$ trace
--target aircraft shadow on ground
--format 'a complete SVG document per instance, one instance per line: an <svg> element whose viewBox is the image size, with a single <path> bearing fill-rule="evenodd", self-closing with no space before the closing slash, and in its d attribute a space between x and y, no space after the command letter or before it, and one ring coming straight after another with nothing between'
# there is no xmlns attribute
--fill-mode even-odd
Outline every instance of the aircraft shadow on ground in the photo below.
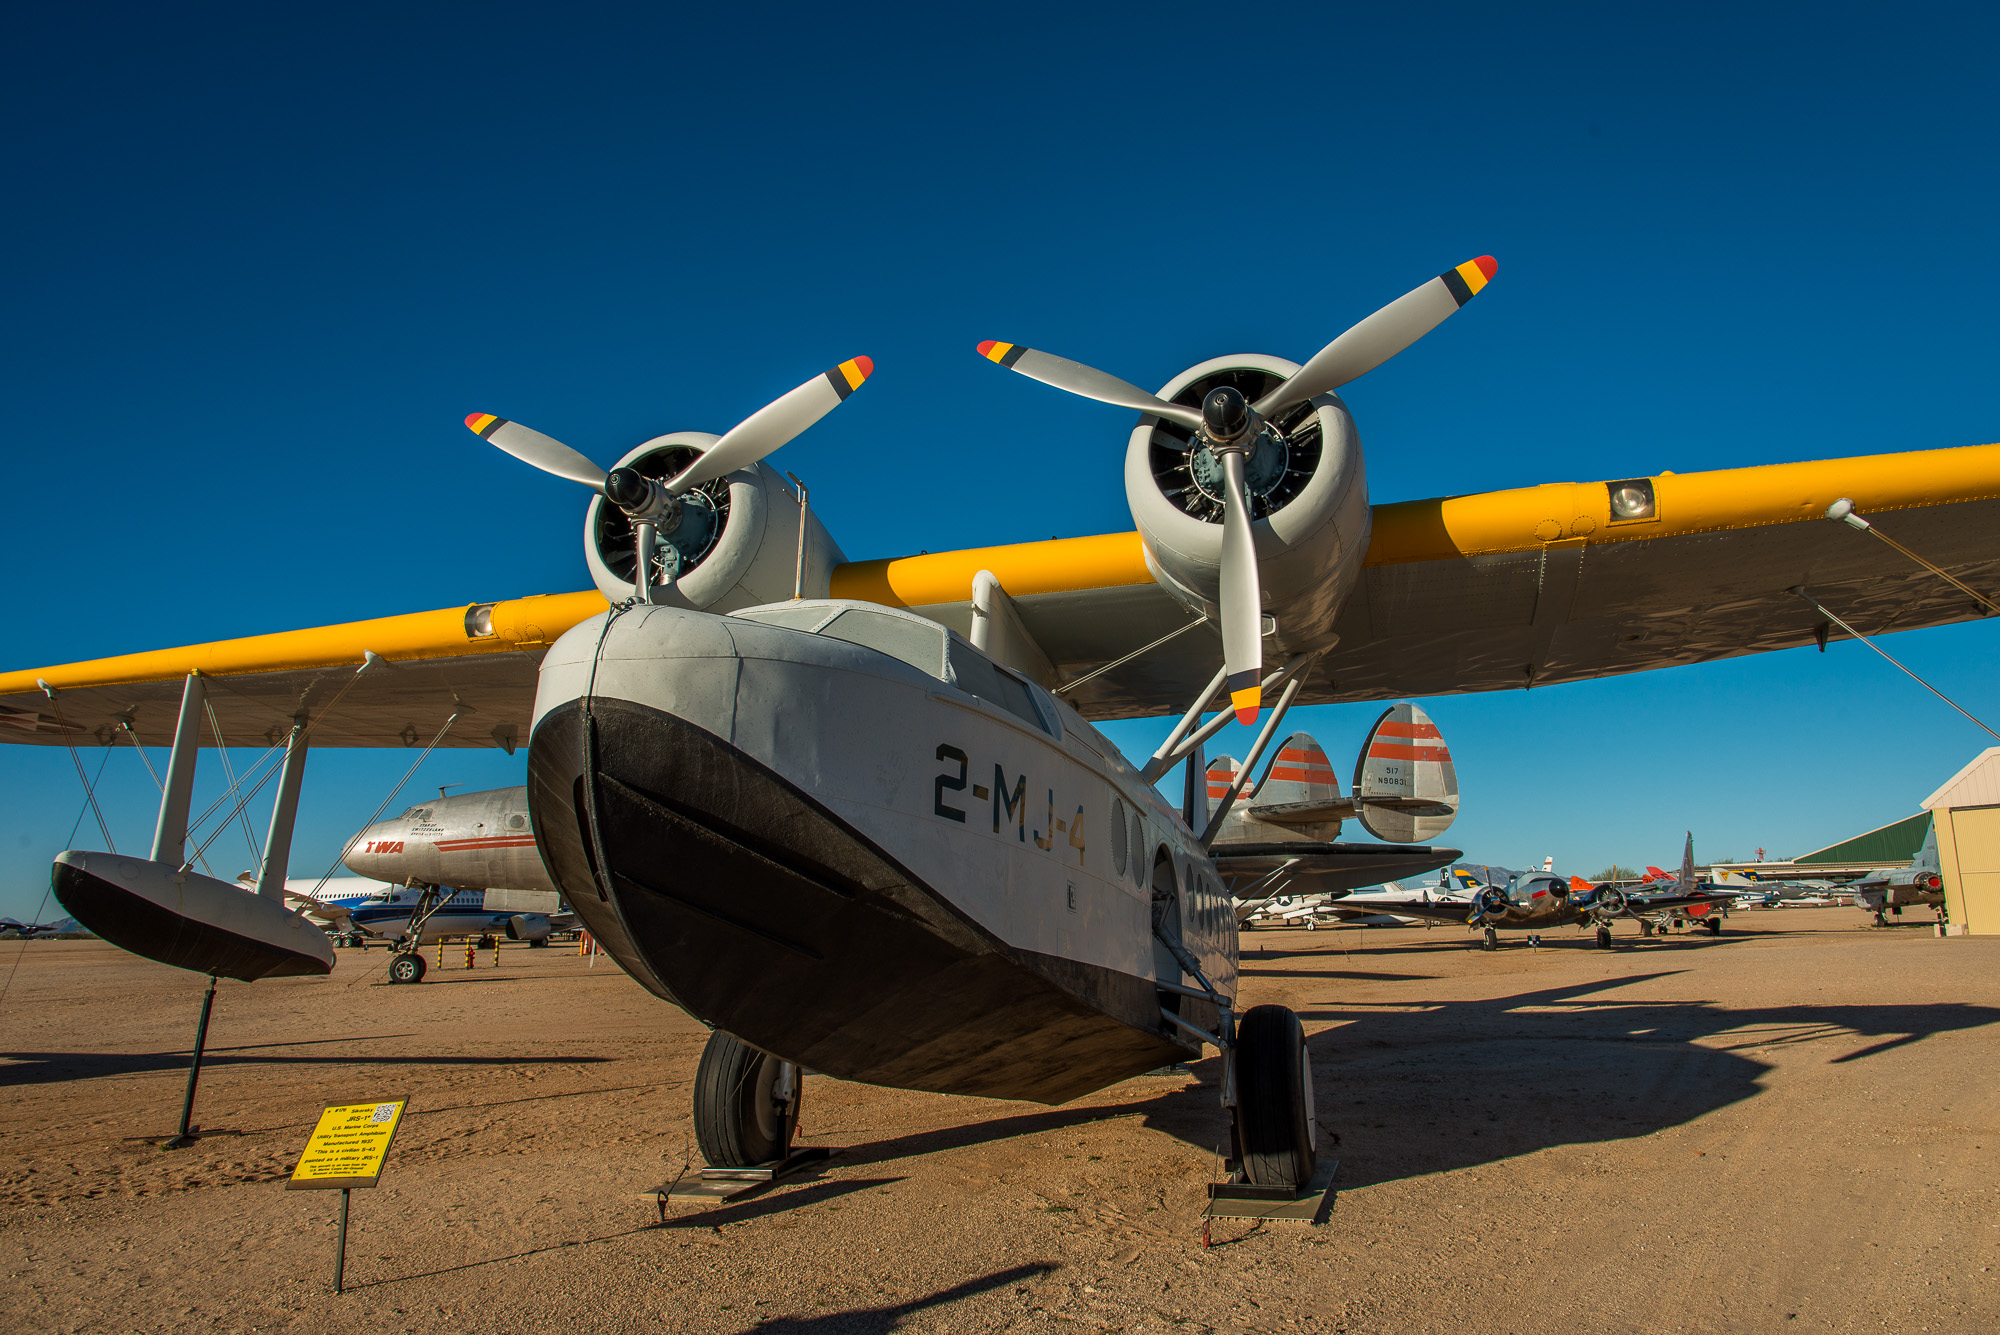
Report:
<svg viewBox="0 0 2000 1335"><path fill-rule="evenodd" d="M2000 1008L1973 1004L1846 1005L1724 1009L1705 1001L1620 1000L1618 988L1674 975L1666 971L1429 1007L1304 1009L1303 1019L1347 1022L1311 1036L1322 1152L1339 1154L1344 1189L1488 1163L1559 1145L1627 1140L1685 1123L1760 1093L1757 1082L1771 1066L1744 1052L1830 1039L1848 1040L1826 1058L1832 1064L1861 1061L1936 1034L2000 1022ZM1192 1065L1193 1077L1149 1097L1142 1080L1126 1085L1133 1099L1004 1115L848 1147L842 1163L875 1165L1130 1117L1210 1153L1226 1139L1227 1122L1216 1095L1221 1060L1213 1056Z"/></svg>
<svg viewBox="0 0 2000 1335"><path fill-rule="evenodd" d="M185 1073L191 1060L189 1051L144 1053L0 1052L0 1058L16 1064L0 1066L0 1088L77 1080L108 1076L169 1072ZM615 1059L595 1056L357 1054L284 1056L268 1055L237 1055L229 1050L210 1049L203 1057L204 1073L225 1067L362 1066L383 1065L405 1067L584 1065Z"/></svg>
<svg viewBox="0 0 2000 1335"><path fill-rule="evenodd" d="M1434 981L1439 975L1312 969L1276 969L1251 966L1247 963L1239 967L1239 974L1248 977L1272 977L1325 979L1351 981Z"/></svg>
<svg viewBox="0 0 2000 1335"><path fill-rule="evenodd" d="M1856 1062L1942 1033L2000 1022L2000 1008L1966 1003L1864 1006L1815 1004L1728 1010L1704 1001L1620 1000L1620 986L1672 976L1665 972L1552 988L1479 1002L1454 1002L1419 1011L1348 1008L1301 1011L1303 1019L1348 1021L1309 1040L1316 1070L1316 1110L1324 1141L1339 1135L1343 1184L1349 1187L1486 1163L1554 1146L1635 1138L1688 1122L1759 1093L1758 1081L1772 1066L1744 1052L1836 1038L1849 1041L1828 1063Z"/></svg>
<svg viewBox="0 0 2000 1335"><path fill-rule="evenodd" d="M965 1281L950 1288L892 1305L812 1315L779 1316L757 1320L743 1330L782 1335L885 1335L900 1328L907 1317L981 1294L1040 1279L1059 1268L1053 1263L1041 1262L1024 1264Z"/></svg>

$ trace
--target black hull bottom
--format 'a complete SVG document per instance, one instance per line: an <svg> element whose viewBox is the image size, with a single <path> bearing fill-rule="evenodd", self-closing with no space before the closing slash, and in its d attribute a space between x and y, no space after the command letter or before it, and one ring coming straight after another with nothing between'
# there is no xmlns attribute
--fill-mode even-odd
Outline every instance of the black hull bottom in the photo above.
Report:
<svg viewBox="0 0 2000 1335"><path fill-rule="evenodd" d="M1058 1103L1187 1056L1190 1049L1159 1034L1159 996L1149 980L1008 948L971 923L865 837L778 775L717 737L673 716L628 702L599 698L591 703L593 764L585 766L585 722L578 702L551 711L534 731L529 760L529 799L545 864L588 928L635 978L703 1021L781 1057L841 1078L900 1088ZM1183 1012L1194 1024L1214 1023L1208 1003L1185 1002Z"/></svg>
<svg viewBox="0 0 2000 1335"><path fill-rule="evenodd" d="M320 958L192 919L131 890L75 866L59 862L53 868L53 894L74 919L97 936L133 954L198 973L212 974L247 982L269 977L323 975L330 972L332 964Z"/></svg>

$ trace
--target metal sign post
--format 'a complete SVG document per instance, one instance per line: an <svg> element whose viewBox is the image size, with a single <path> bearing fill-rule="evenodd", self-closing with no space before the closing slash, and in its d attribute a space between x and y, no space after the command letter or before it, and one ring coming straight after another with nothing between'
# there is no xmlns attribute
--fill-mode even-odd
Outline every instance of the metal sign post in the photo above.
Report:
<svg viewBox="0 0 2000 1335"><path fill-rule="evenodd" d="M177 1133L162 1143L163 1149L178 1149L194 1145L198 1139L197 1130L190 1125L191 1114L204 1053L206 1035L217 986L217 977L211 974L202 1005L184 1097L184 1102Z"/></svg>
<svg viewBox="0 0 2000 1335"><path fill-rule="evenodd" d="M328 1107L323 1112L287 1185L287 1189L339 1189L341 1194L334 1273L335 1293L344 1293L344 1262L352 1188L376 1186L408 1099Z"/></svg>

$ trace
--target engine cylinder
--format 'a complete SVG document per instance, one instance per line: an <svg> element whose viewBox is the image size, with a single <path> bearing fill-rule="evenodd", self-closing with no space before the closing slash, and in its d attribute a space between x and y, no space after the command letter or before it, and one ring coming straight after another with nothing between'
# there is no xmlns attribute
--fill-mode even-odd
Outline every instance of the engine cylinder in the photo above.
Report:
<svg viewBox="0 0 2000 1335"><path fill-rule="evenodd" d="M718 613L791 598L799 584L805 597L826 597L833 568L846 560L835 542L789 484L769 465L759 462L690 489L672 513L658 521L654 580L655 600ZM585 559L598 589L614 604L635 596L635 525L622 509L598 495L588 506L584 529ZM708 432L676 432L653 438L629 452L616 465L662 481L678 474L720 438ZM802 541L804 553L802 581L799 558Z"/></svg>
<svg viewBox="0 0 2000 1335"><path fill-rule="evenodd" d="M1280 413L1262 428L1245 462L1264 613L1277 623L1269 642L1282 653L1330 644L1334 617L1358 578L1369 540L1370 516L1361 444L1345 404L1331 392ZM1143 540L1147 565L1165 589L1192 612L1217 616L1223 506L1219 464L1206 448L1191 448L1191 432L1147 415L1130 435L1125 464L1127 501ZM1298 364L1261 354L1238 354L1210 360L1182 372L1160 389L1159 398L1199 409L1213 390L1233 387L1251 402L1298 371Z"/></svg>

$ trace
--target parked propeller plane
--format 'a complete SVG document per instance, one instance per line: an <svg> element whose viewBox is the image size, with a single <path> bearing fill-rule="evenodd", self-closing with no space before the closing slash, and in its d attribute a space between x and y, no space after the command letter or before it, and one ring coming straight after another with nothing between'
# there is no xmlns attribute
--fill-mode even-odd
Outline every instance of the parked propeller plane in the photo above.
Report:
<svg viewBox="0 0 2000 1335"><path fill-rule="evenodd" d="M551 438L489 413L467 419L475 433L518 458L591 489L584 553L596 590L493 602L0 675L0 732L27 744L175 743L151 857L70 850L56 858L55 891L76 918L128 949L187 968L245 978L331 969L324 934L283 907L283 840L272 839L254 895L187 866L187 796L207 702L232 739L261 735L285 754L272 828L288 838L306 746L525 746L536 845L556 887L635 980L714 1027L694 1089L699 1143L713 1165L782 1159L798 1112L802 1067L884 1086L1060 1102L1216 1046L1239 1170L1251 1183L1290 1187L1310 1178L1317 1149L1310 1066L1297 1016L1267 1005L1237 1016L1237 925L1213 853L1239 793L1206 813L1165 803L1154 782L1197 751L1231 717L1251 723L1277 698L1242 768L1254 773L1290 706L1540 686L1809 644L1824 627L1795 587L1873 631L1940 625L1979 615L1966 598L1911 577L1896 554L1817 520L1842 495L1920 537L1926 553L1965 580L1990 580L2000 559L2000 445L1542 486L1370 506L1360 436L1338 389L1406 348L1486 288L1497 267L1488 256L1450 269L1351 327L1302 365L1260 353L1221 356L1171 376L1158 393L1017 343L978 345L999 366L1140 414L1125 444L1125 487L1137 532L853 562L764 457L846 399L873 370L861 357L814 378L721 437L681 431L638 444L609 471ZM1166 745L1131 764L1090 721L1181 712Z"/></svg>

